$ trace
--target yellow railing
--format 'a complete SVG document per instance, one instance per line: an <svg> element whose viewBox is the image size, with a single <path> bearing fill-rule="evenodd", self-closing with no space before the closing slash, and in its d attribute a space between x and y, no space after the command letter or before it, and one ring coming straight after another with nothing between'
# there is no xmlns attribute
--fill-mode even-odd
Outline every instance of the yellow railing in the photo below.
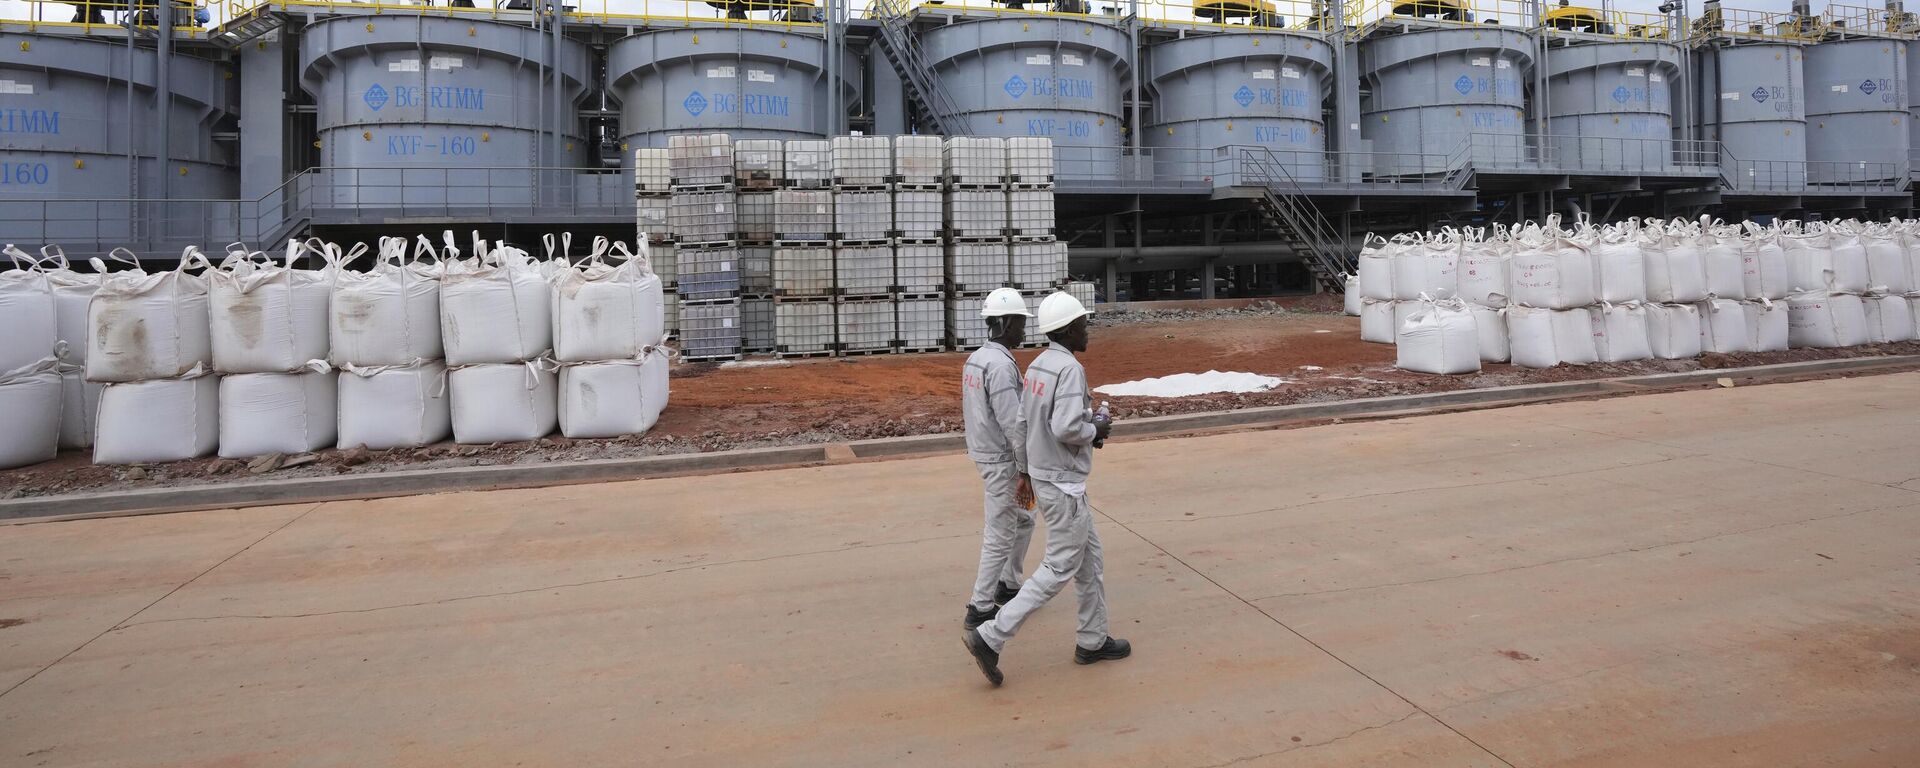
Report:
<svg viewBox="0 0 1920 768"><path fill-rule="evenodd" d="M1350 0L1348 7L1348 26L1364 33L1381 24L1399 21L1416 21L1440 25L1475 26L1497 26L1525 29L1535 27L1535 4L1529 0Z"/></svg>
<svg viewBox="0 0 1920 768"><path fill-rule="evenodd" d="M85 0L58 2L51 0L18 0L0 6L0 21L23 25L30 29L45 29L96 33L125 32L128 9L127 2L92 2ZM171 22L177 35L191 37L203 33L206 26L197 20L199 12L210 10L205 4L189 2L173 2ZM138 0L133 15L134 28L152 31L157 26L157 0Z"/></svg>
<svg viewBox="0 0 1920 768"><path fill-rule="evenodd" d="M1804 17L1787 11L1755 11L1740 9L1722 8L1693 18L1689 32L1692 38L1719 37L1760 40L1799 41L1817 40L1822 36L1821 25L1817 18Z"/></svg>
<svg viewBox="0 0 1920 768"><path fill-rule="evenodd" d="M672 26L676 25L818 27L823 20L820 6L770 0L746 0L718 5L680 0L563 0L564 15L569 21L609 23L626 22L644 26ZM549 3L544 0L528 0L519 4L508 0L471 0L471 5L450 5L447 0L429 2L334 0L215 0L213 14L218 24L264 10L295 13L346 14L376 14L395 13L439 15L456 18L488 18L521 21L544 11Z"/></svg>
<svg viewBox="0 0 1920 768"><path fill-rule="evenodd" d="M1884 8L1830 4L1820 19L1827 33L1861 33L1909 38L1920 32L1920 21L1913 12L1895 13Z"/></svg>

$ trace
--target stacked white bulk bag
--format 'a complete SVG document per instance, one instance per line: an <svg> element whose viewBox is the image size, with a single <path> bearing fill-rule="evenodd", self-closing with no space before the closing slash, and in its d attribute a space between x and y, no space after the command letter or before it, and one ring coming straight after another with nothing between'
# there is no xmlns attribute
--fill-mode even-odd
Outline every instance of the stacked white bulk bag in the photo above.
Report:
<svg viewBox="0 0 1920 768"><path fill-rule="evenodd" d="M339 262L329 313L329 359L337 370L337 446L344 449L359 446L375 449L422 446L447 439L451 432L439 299L439 277L443 264L431 241L421 235L409 259L406 239L382 238L374 263L364 272L350 271L345 261ZM447 256L458 258L458 251L449 241Z"/></svg>
<svg viewBox="0 0 1920 768"><path fill-rule="evenodd" d="M1869 273L1868 254L1860 236L1858 222L1842 221L1828 227L1828 245L1831 251L1832 269L1831 290L1840 292L1858 294L1866 292L1872 285Z"/></svg>
<svg viewBox="0 0 1920 768"><path fill-rule="evenodd" d="M1482 362L1506 363L1512 356L1505 317L1507 308L1503 306L1498 308L1477 303L1468 305L1474 319ZM1498 296L1504 305L1504 296Z"/></svg>
<svg viewBox="0 0 1920 768"><path fill-rule="evenodd" d="M524 251L504 246L491 250L475 234L476 253L468 260L450 260L442 274L441 318L449 373L452 427L456 442L475 444L533 440L553 432L557 402L555 365L547 356L553 347L553 293L549 268L530 259Z"/></svg>
<svg viewBox="0 0 1920 768"><path fill-rule="evenodd" d="M1622 225L1605 227L1594 232L1590 246L1596 270L1596 292L1598 300L1603 303L1622 304L1642 302L1646 301L1647 283L1643 251L1638 241L1637 219Z"/></svg>
<svg viewBox="0 0 1920 768"><path fill-rule="evenodd" d="M313 359L299 371L227 374L219 382L219 456L240 459L277 453L292 454L309 452L335 446L338 435L337 421L338 379L323 359Z"/></svg>
<svg viewBox="0 0 1920 768"><path fill-rule="evenodd" d="M1708 294L1705 268L1697 238L1689 225L1681 222L1662 224L1655 222L1642 231L1641 242L1644 259L1647 300L1657 303L1678 304L1694 303L1706 299Z"/></svg>
<svg viewBox="0 0 1920 768"><path fill-rule="evenodd" d="M638 253L628 253L624 244L614 243L612 250L619 264L606 262L609 247L603 238L595 242L593 255L580 265L564 268L553 277L553 303L555 355L559 362L557 423L566 437L606 437L643 433L653 427L666 403L668 355L660 280L653 270L649 245L641 241Z"/></svg>
<svg viewBox="0 0 1920 768"><path fill-rule="evenodd" d="M442 361L431 360L400 366L361 366L350 364L341 367L337 387L338 416L336 444L342 448L361 446L371 449L416 447L444 441L451 436L451 414L446 393L446 367Z"/></svg>
<svg viewBox="0 0 1920 768"><path fill-rule="evenodd" d="M1701 319L1698 307L1688 304L1653 304L1647 306L1648 331L1650 351L1655 358L1675 360L1697 357L1702 353Z"/></svg>
<svg viewBox="0 0 1920 768"><path fill-rule="evenodd" d="M1881 344L1914 340L1914 319L1909 301L1905 297L1875 293L1861 297L1865 318L1868 343Z"/></svg>
<svg viewBox="0 0 1920 768"><path fill-rule="evenodd" d="M1358 259L1357 280L1362 297L1374 301L1395 301L1394 272L1394 255L1408 245L1401 235L1390 241L1370 233L1365 239L1361 253Z"/></svg>
<svg viewBox="0 0 1920 768"><path fill-rule="evenodd" d="M227 258L207 273L213 369L223 374L250 373L281 373L301 370L309 361L326 359L329 348L329 308L333 291L334 268L327 262L319 269L296 269L295 262L313 246L290 240L282 260L277 263L267 252L249 252L238 246L230 246ZM328 255L322 249L318 253L323 259Z"/></svg>
<svg viewBox="0 0 1920 768"><path fill-rule="evenodd" d="M1790 345L1789 313L1787 305L1764 298L1739 303L1747 321L1749 337L1752 342L1752 352L1776 352L1788 350Z"/></svg>
<svg viewBox="0 0 1920 768"><path fill-rule="evenodd" d="M1523 306L1511 306L1506 309L1505 317L1512 365L1530 368L1551 368L1561 363L1557 349L1554 319L1554 311Z"/></svg>
<svg viewBox="0 0 1920 768"><path fill-rule="evenodd" d="M1361 311L1361 337L1363 341L1374 343L1390 344L1395 343L1397 328L1395 324L1395 307L1397 302L1389 300L1378 300L1369 298L1363 300Z"/></svg>
<svg viewBox="0 0 1920 768"><path fill-rule="evenodd" d="M12 260L13 268L0 272L0 330L0 373L21 369L55 357L55 344L59 340L58 317L53 290L45 270L37 259L8 244L4 253Z"/></svg>
<svg viewBox="0 0 1920 768"><path fill-rule="evenodd" d="M58 361L50 355L27 365L0 372L0 470L52 460L60 449L62 404L62 383Z"/></svg>
<svg viewBox="0 0 1920 768"><path fill-rule="evenodd" d="M1596 272L1591 254L1587 248L1567 237L1557 226L1557 221L1551 220L1545 228L1531 223L1515 231L1513 239L1516 249L1511 262L1511 290L1508 296L1513 303L1541 309L1565 310L1584 307L1596 303L1595 277Z"/></svg>
<svg viewBox="0 0 1920 768"><path fill-rule="evenodd" d="M1744 288L1746 296L1751 299L1782 300L1792 292L1787 255L1777 226L1763 227L1748 221L1741 249Z"/></svg>
<svg viewBox="0 0 1920 768"><path fill-rule="evenodd" d="M1920 289L1916 284L1905 241L1895 224L1866 224L1859 229L1859 237L1865 256L1870 292L1893 295L1901 295Z"/></svg>
<svg viewBox="0 0 1920 768"><path fill-rule="evenodd" d="M1396 352L1396 366L1402 369L1435 374L1456 374L1480 371L1480 346L1474 318L1463 302L1455 300L1428 302L1411 315L1400 329Z"/></svg>
<svg viewBox="0 0 1920 768"><path fill-rule="evenodd" d="M50 245L42 248L44 266L54 299L56 318L56 333L62 394L60 449L87 449L91 447L102 384L85 380L85 360L88 347L88 307L103 278L102 274L76 272L58 246Z"/></svg>
<svg viewBox="0 0 1920 768"><path fill-rule="evenodd" d="M100 400L104 388L103 384L85 380L83 367L67 363L63 360L58 369L61 387L61 405L59 445L62 450L75 449L88 449L92 447Z"/></svg>
<svg viewBox="0 0 1920 768"><path fill-rule="evenodd" d="M1716 222L1704 222L1696 241L1701 254L1707 294L1711 297L1736 301L1751 297L1746 288L1744 241L1739 229Z"/></svg>
<svg viewBox="0 0 1920 768"><path fill-rule="evenodd" d="M1647 309L1638 301L1621 304L1605 303L1590 310L1596 356L1598 362L1615 363L1647 359L1653 356L1651 352Z"/></svg>
<svg viewBox="0 0 1920 768"><path fill-rule="evenodd" d="M1859 296L1850 294L1812 291L1796 294L1788 299L1789 345L1795 348L1809 347L1828 348L1855 346L1867 343L1868 337L1865 309Z"/></svg>
<svg viewBox="0 0 1920 768"><path fill-rule="evenodd" d="M1461 248L1459 233L1450 228L1430 236L1421 238L1416 246L1399 249L1393 256L1393 283L1394 299L1401 301L1414 301L1426 296L1436 300L1453 298L1458 288L1457 271Z"/></svg>
<svg viewBox="0 0 1920 768"><path fill-rule="evenodd" d="M202 365L196 365L184 374L164 379L110 383L104 388L99 401L98 428L94 438L93 461L97 464L117 464L172 461L206 456L215 450L219 436L219 377Z"/></svg>
<svg viewBox="0 0 1920 768"><path fill-rule="evenodd" d="M456 442L474 444L536 440L550 434L557 425L558 390L555 364L545 358L518 363L469 365L451 369L448 384L452 410L452 428Z"/></svg>
<svg viewBox="0 0 1920 768"><path fill-rule="evenodd" d="M84 367L87 380L107 384L99 395L92 455L95 464L172 461L199 457L213 452L218 436L218 376L212 371L208 280L187 270L211 266L197 247L187 247L175 269L147 274L132 253L118 248L109 257L133 266L132 270L108 274L103 260L91 260L102 278L88 306L88 340Z"/></svg>
<svg viewBox="0 0 1920 768"><path fill-rule="evenodd" d="M1355 275L1342 275L1343 293L1343 315L1358 317L1361 313L1363 297L1359 288L1359 278Z"/></svg>
<svg viewBox="0 0 1920 768"><path fill-rule="evenodd" d="M1752 336L1754 329L1749 323L1747 313L1738 302L1726 299L1711 299L1699 303L1701 350L1708 353L1726 354L1756 351Z"/></svg>
<svg viewBox="0 0 1920 768"><path fill-rule="evenodd" d="M1462 236L1456 270L1457 284L1456 297L1473 305L1496 308L1505 306L1510 288L1510 271L1512 255L1503 242L1487 241L1482 230L1468 230Z"/></svg>
<svg viewBox="0 0 1920 768"><path fill-rule="evenodd" d="M1587 365L1600 361L1593 313L1586 307L1568 310L1554 310L1551 316L1553 331L1555 354L1559 363L1571 365Z"/></svg>

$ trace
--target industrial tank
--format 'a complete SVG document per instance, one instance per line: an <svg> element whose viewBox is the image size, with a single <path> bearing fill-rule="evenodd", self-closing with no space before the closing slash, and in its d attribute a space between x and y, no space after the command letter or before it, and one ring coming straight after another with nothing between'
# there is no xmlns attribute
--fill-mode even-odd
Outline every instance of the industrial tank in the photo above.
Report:
<svg viewBox="0 0 1920 768"><path fill-rule="evenodd" d="M1121 112L1130 72L1130 41L1125 33L1104 22L1057 17L1003 17L960 21L930 28L922 34L921 47L938 84L967 123L968 133L979 136L1050 137L1055 145L1058 175L1068 178L1111 178L1117 173L1123 139Z"/></svg>
<svg viewBox="0 0 1920 768"><path fill-rule="evenodd" d="M832 125L826 72L827 48L822 36L775 28L688 28L641 32L615 41L608 53L609 88L621 105L621 134L629 149L665 147L674 134L724 132L736 139L819 139L829 134ZM846 104L858 101L860 70L856 57L844 51L837 67Z"/></svg>
<svg viewBox="0 0 1920 768"><path fill-rule="evenodd" d="M1326 138L1322 107L1335 53L1325 41L1310 35L1272 31L1247 31L1188 37L1160 43L1149 48L1148 73L1153 95L1153 114L1142 137L1145 146L1183 150L1208 150L1235 145L1263 148L1297 181L1324 180ZM1162 174L1181 168L1207 169L1212 166L1193 162L1203 154L1195 151L1173 151L1159 164Z"/></svg>
<svg viewBox="0 0 1920 768"><path fill-rule="evenodd" d="M393 13L339 17L314 22L301 36L301 82L316 102L321 164L330 168L318 201L338 205L471 205L530 204L538 195L535 167L576 168L586 166L590 149L573 115L584 97L590 68L587 47L567 39L560 48L561 100L568 112L559 122L562 137L556 158L549 132L553 107L549 34L530 27L483 20ZM572 190L572 179L547 179L545 184Z"/></svg>
<svg viewBox="0 0 1920 768"><path fill-rule="evenodd" d="M169 81L172 137L167 168L159 168L155 93L156 53L149 47L132 51L133 115L128 114L127 78L129 52L124 42L27 33L0 47L0 199L118 199L158 197L160 174L166 172L170 199L232 199L238 190L233 144L215 139L217 124L234 112L234 93L228 65L186 55L172 56ZM140 167L136 183L127 164L130 145Z"/></svg>
<svg viewBox="0 0 1920 768"><path fill-rule="evenodd" d="M1806 84L1806 154L1809 183L1824 184L1888 181L1903 174L1910 142L1906 97L1907 53L1904 40L1860 38L1820 43L1805 49L1804 71Z"/></svg>
<svg viewBox="0 0 1920 768"><path fill-rule="evenodd" d="M1380 173L1396 174L1428 171L1471 143L1472 160L1492 166L1517 166L1529 158L1524 85L1534 64L1533 40L1522 31L1491 25L1379 33L1360 42L1362 82L1369 92L1362 104L1362 137L1371 141Z"/></svg>
<svg viewBox="0 0 1920 768"><path fill-rule="evenodd" d="M1567 170L1631 172L1668 169L1673 163L1671 94L1685 60L1678 45L1652 41L1585 42L1551 48L1546 52L1548 134L1554 138L1556 160ZM1690 160L1712 162L1712 158L1686 158Z"/></svg>
<svg viewBox="0 0 1920 768"><path fill-rule="evenodd" d="M1723 46L1702 52L1703 74L1698 87L1703 105L1702 118L1707 128L1706 139L1720 141L1728 160L1723 157L1723 171L1738 189L1793 189L1806 183L1806 117L1801 45L1784 43L1759 43Z"/></svg>

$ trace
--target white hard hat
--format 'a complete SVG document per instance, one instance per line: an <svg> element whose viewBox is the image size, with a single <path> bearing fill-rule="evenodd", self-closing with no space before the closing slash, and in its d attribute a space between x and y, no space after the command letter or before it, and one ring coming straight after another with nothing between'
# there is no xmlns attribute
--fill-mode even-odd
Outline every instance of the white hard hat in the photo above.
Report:
<svg viewBox="0 0 1920 768"><path fill-rule="evenodd" d="M1078 318L1088 314L1083 305L1067 292L1055 292L1044 299L1039 308L1039 330L1043 333L1050 333L1065 327Z"/></svg>
<svg viewBox="0 0 1920 768"><path fill-rule="evenodd" d="M984 299L981 314L983 318L1014 315L1031 317L1024 299L1016 289L1003 287L990 292Z"/></svg>

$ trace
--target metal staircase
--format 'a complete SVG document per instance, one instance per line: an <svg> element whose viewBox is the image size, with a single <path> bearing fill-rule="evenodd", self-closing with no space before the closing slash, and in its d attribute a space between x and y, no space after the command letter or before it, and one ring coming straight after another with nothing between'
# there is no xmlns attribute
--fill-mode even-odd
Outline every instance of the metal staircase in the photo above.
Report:
<svg viewBox="0 0 1920 768"><path fill-rule="evenodd" d="M1264 193L1255 201L1266 221L1280 234L1280 239L1301 257L1322 290L1337 293L1344 291L1343 275L1354 273L1356 263L1345 241L1270 150L1261 148L1241 147L1242 178L1258 185Z"/></svg>
<svg viewBox="0 0 1920 768"><path fill-rule="evenodd" d="M910 30L910 19L906 11L906 0L876 0L871 7L871 14L879 23L883 45L877 47L901 77L910 106L926 117L941 134L951 136L969 134L967 121L932 76L932 71L921 56Z"/></svg>

